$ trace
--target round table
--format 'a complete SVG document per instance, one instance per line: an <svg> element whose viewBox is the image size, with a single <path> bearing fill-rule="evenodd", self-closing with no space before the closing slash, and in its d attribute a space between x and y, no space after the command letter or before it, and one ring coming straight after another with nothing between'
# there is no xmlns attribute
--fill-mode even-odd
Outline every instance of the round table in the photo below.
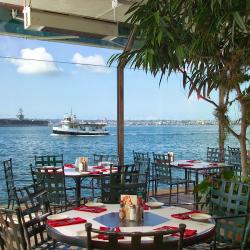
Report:
<svg viewBox="0 0 250 250"><path fill-rule="evenodd" d="M80 217L85 219L92 224L93 228L99 229L100 226L120 226L121 231L130 232L149 232L162 226L179 226L179 224L186 224L186 229L193 229L197 230L197 234L193 236L184 239L184 244L189 245L201 242L212 236L214 232L215 225L213 221L207 222L198 222L190 220L182 220L171 217L172 214L187 212L190 210L184 208L173 206L165 206L161 208L148 210L144 212L144 220L146 225L142 225L136 226L132 225L126 226L119 225L118 210L119 212L119 205L113 205L110 204L106 205L107 211L100 213L94 213L72 210L62 213L72 218L75 217ZM47 226L48 235L53 239L73 246L86 247L87 239L85 229L85 224L77 224L75 225L56 227L55 228ZM146 237L142 239L144 250L152 248L153 239L149 237ZM169 239L173 245L177 244L178 238L173 237L169 237ZM130 240L129 239L118 240L123 244L128 246ZM97 239L100 243L105 241Z"/></svg>
<svg viewBox="0 0 250 250"><path fill-rule="evenodd" d="M88 171L86 172L80 172L75 170L75 168L70 168L65 166L64 169L64 174L66 178L72 178L75 182L76 186L75 197L78 206L80 205L81 195L81 183L84 178L91 178L95 177L95 178L99 177L103 174L105 175L110 174L110 167L105 167L102 169L94 168L97 166L88 166ZM102 173L100 174L91 174L89 173L93 171L99 171ZM117 171L116 168L112 168L112 172L116 172Z"/></svg>

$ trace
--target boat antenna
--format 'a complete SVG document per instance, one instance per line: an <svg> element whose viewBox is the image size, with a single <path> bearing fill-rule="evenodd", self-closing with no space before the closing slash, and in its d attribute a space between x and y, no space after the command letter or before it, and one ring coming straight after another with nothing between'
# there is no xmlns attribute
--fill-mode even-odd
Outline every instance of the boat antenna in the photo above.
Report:
<svg viewBox="0 0 250 250"><path fill-rule="evenodd" d="M72 117L73 116L72 109L71 107L70 116Z"/></svg>

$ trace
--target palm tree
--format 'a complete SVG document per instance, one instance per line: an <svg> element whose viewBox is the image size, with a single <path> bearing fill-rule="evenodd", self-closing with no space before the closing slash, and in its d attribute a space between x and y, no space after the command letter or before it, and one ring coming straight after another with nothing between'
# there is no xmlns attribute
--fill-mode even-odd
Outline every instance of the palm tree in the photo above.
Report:
<svg viewBox="0 0 250 250"><path fill-rule="evenodd" d="M194 93L203 99L211 103L215 106L217 116L220 122L220 137L223 142L226 129L233 134L240 142L241 153L242 175L247 177L248 173L246 144L247 140L246 134L247 128L250 123L250 93L249 76L250 54L250 8L248 1L236 0L229 0L225 1L217 0L206 1L198 0L187 1L179 0L150 0L135 3L128 12L129 17L127 21L131 26L137 26L137 38L140 44L140 47L111 57L110 62L123 60L132 67L137 68L143 68L146 72L149 71L155 76L161 73L161 78L169 75L174 72L181 72L183 75L183 85L189 92L189 96ZM240 133L236 133L231 127L227 111L229 105L235 102L238 103L241 109L240 122ZM219 105L210 98L211 92L219 90ZM233 100L229 98L233 96Z"/></svg>

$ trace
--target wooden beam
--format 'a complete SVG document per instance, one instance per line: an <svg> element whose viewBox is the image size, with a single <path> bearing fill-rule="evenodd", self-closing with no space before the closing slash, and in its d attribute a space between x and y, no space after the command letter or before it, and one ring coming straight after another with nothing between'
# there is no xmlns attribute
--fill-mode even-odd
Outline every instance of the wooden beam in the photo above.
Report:
<svg viewBox="0 0 250 250"><path fill-rule="evenodd" d="M126 64L126 60L122 58L119 62L117 70L117 138L118 156L119 164L122 165L124 164L124 68ZM132 49L136 36L136 32L137 30L136 25L130 33L126 47L124 48L124 52L128 52Z"/></svg>

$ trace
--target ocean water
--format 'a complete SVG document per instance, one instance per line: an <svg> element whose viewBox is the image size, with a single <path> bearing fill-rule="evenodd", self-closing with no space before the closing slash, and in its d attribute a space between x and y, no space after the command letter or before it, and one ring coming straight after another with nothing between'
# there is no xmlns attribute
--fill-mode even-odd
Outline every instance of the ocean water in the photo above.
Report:
<svg viewBox="0 0 250 250"><path fill-rule="evenodd" d="M51 135L52 127L0 127L0 181L1 185L0 194L0 202L5 202L6 198L4 174L2 161L11 158L13 159L13 170L17 185L23 185L22 179L31 179L29 165L33 163L34 155L59 154L63 153L65 163L74 163L77 156L85 156L89 158L90 165L93 158L93 153L106 154L117 154L117 144L116 127L107 127L111 134L107 136L55 136ZM218 143L218 137L217 126L170 126L129 126L125 127L125 163L132 163L132 151L164 153L170 151L174 152L176 159L206 159L206 150L207 146L216 147ZM229 136L226 144L234 147L239 145L233 136Z"/></svg>

